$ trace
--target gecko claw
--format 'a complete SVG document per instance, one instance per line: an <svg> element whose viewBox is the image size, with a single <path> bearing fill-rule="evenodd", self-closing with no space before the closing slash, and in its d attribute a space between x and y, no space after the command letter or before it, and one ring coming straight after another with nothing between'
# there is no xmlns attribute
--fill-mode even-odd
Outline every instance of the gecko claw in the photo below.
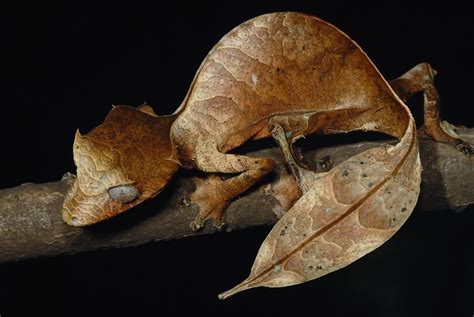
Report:
<svg viewBox="0 0 474 317"><path fill-rule="evenodd" d="M204 219L202 218L198 215L190 224L191 229L196 232L197 231L199 231L203 229L207 220L211 220L210 218ZM213 221L213 225L217 230L218 231L222 231L226 228L227 224L222 220L224 219L212 219Z"/></svg>
<svg viewBox="0 0 474 317"><path fill-rule="evenodd" d="M199 221L195 219L196 220L191 221L190 225L191 229L195 232L200 230L204 227L204 223L201 221Z"/></svg>
<svg viewBox="0 0 474 317"><path fill-rule="evenodd" d="M458 143L456 146L457 149L462 153L466 155L472 160L474 157L474 147L470 144L461 140L460 139Z"/></svg>

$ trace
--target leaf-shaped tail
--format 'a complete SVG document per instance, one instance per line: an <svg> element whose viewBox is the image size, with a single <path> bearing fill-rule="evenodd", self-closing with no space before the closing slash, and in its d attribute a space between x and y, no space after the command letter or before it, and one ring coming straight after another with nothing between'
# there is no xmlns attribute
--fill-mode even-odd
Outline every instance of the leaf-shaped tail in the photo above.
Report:
<svg viewBox="0 0 474 317"><path fill-rule="evenodd" d="M232 289L219 295L219 299L224 299L238 292L259 286L272 287L282 287L302 283L322 276L346 266L378 247L390 238L406 220L415 206L419 192L421 168L419 159L415 123L407 107L400 101L401 107L405 110L409 118L405 131L399 143L394 146L389 145L368 150L349 159L337 166L320 178L316 178L312 186L279 221L271 231L261 246L248 278Z"/></svg>

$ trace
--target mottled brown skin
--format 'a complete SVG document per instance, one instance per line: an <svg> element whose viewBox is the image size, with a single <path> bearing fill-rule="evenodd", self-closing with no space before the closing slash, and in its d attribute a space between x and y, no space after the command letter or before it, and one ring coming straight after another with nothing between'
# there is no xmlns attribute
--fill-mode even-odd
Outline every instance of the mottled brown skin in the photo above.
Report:
<svg viewBox="0 0 474 317"><path fill-rule="evenodd" d="M268 123L273 116L297 116L307 113L338 110L341 117L352 111L361 112L378 107L372 100L377 100L379 106L384 105L383 113L396 113L403 117L396 100L390 96L388 87L377 87L376 81L380 76L357 45L344 34L324 21L298 13L277 13L258 17L242 24L224 37L213 49L202 65L197 75L185 108L172 126L172 139L179 147L180 157L187 165L204 169L216 170L221 167L211 167L212 154L201 153L203 148L225 153L250 139L257 139L270 136ZM404 132L394 130L392 123L381 120L381 130L399 137ZM308 127L307 134L325 124L320 123L315 127ZM392 103L391 107L384 104L385 100ZM373 114L365 114L366 117L374 118ZM381 118L388 115L376 114ZM209 156L204 160L201 155Z"/></svg>
<svg viewBox="0 0 474 317"><path fill-rule="evenodd" d="M176 162L160 174L164 181L147 184L146 173L132 181L144 191L158 193L179 165L211 173L235 173L239 175L223 180L214 175L204 181L199 182L191 200L200 206L200 211L192 225L195 229L201 228L206 220L211 219L218 228L223 222L222 213L229 201L246 190L274 168L272 159L251 157L226 153L249 140L269 137L273 128L277 123L290 135L290 144L296 138L313 133L335 133L356 130L370 130L382 132L398 138L402 137L410 117L400 106L401 102L386 82L361 49L346 35L328 23L309 15L288 12L267 14L248 21L238 26L221 39L206 57L198 71L184 101L171 118L172 122L155 116L149 107L142 107L141 113L147 113L155 122L166 121L158 135L148 136L153 139L163 138L168 141L161 150L170 154L176 148ZM103 192L101 204L94 203L97 199L77 192L78 185L74 186L65 203L65 221L72 225L88 225L111 217L152 196L139 196L136 201L121 205L111 201ZM161 164L161 153L145 148L154 145L135 139L130 141L138 152L146 154L138 162L146 162L147 168L159 168ZM112 146L121 158L126 156L122 145L113 140L113 134L98 142ZM76 161L78 168L78 184L87 179L89 174L80 174L82 162ZM93 159L101 159L101 150L85 148ZM114 128L112 121L111 127L100 126L93 130L99 135L99 131ZM98 186L104 191L113 186L109 181ZM394 85L395 89L406 90L406 85ZM133 121L136 126L147 126L147 123ZM122 173L126 173L128 166L121 165ZM92 132L86 136L92 139L97 136ZM93 202L86 206L81 201ZM109 168L117 168L112 164Z"/></svg>

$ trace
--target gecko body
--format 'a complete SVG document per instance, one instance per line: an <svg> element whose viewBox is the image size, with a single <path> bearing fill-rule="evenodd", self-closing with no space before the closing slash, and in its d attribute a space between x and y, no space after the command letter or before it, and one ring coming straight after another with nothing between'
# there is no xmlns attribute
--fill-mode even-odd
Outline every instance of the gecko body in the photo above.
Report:
<svg viewBox="0 0 474 317"><path fill-rule="evenodd" d="M223 225L223 210L232 199L244 192L274 168L274 161L268 158L232 154L228 152L248 141L269 137L275 124L291 135L290 144L299 137L313 133L335 133L357 130L381 132L399 138L403 136L411 116L403 102L356 43L335 27L318 18L300 13L284 12L263 15L250 20L233 29L216 44L202 63L181 106L171 116L159 117L147 105L137 109L126 107L115 107L102 124L84 136L77 133L74 148L74 156L77 167L77 178L64 203L63 218L68 224L76 226L89 225L114 216L159 193L179 167L199 170L210 173L228 173L236 176L223 180L213 175L199 183L190 199L199 206L200 211L192 225L195 229L201 228L206 220L212 219L217 227ZM423 90L426 85L413 88L410 80L396 82L394 87L401 96ZM420 82L432 81L433 75L429 65L423 64L413 72L427 75ZM393 119L403 123L394 126Z"/></svg>

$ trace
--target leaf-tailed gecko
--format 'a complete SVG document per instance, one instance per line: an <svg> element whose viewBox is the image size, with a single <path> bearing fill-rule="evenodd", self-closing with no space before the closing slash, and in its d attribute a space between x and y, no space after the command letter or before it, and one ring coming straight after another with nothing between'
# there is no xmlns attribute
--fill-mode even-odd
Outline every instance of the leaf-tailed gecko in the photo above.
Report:
<svg viewBox="0 0 474 317"><path fill-rule="evenodd" d="M113 107L103 123L84 136L77 132L74 144L74 158L77 169L77 177L64 202L63 219L72 226L90 225L114 216L158 194L179 167L213 173L237 174L224 180L214 174L200 183L190 199L201 208L191 227L195 229L201 228L206 220L211 219L218 228L223 224L223 212L229 201L246 190L274 168L274 161L268 158L232 154L228 152L247 141L270 137L275 126L283 128L292 144L297 138L313 133L336 133L356 130L377 131L399 138L403 136L410 117L402 101L419 91L425 95L425 133L436 140L449 143L472 155L472 147L460 140L453 130L447 132L439 125L438 98L433 82L435 71L427 64L420 64L401 77L388 84L358 45L337 28L318 18L300 13L287 12L266 14L250 20L233 29L216 44L202 63L181 106L170 116L157 116L147 104L137 108L122 106ZM393 124L396 119L402 124Z"/></svg>

